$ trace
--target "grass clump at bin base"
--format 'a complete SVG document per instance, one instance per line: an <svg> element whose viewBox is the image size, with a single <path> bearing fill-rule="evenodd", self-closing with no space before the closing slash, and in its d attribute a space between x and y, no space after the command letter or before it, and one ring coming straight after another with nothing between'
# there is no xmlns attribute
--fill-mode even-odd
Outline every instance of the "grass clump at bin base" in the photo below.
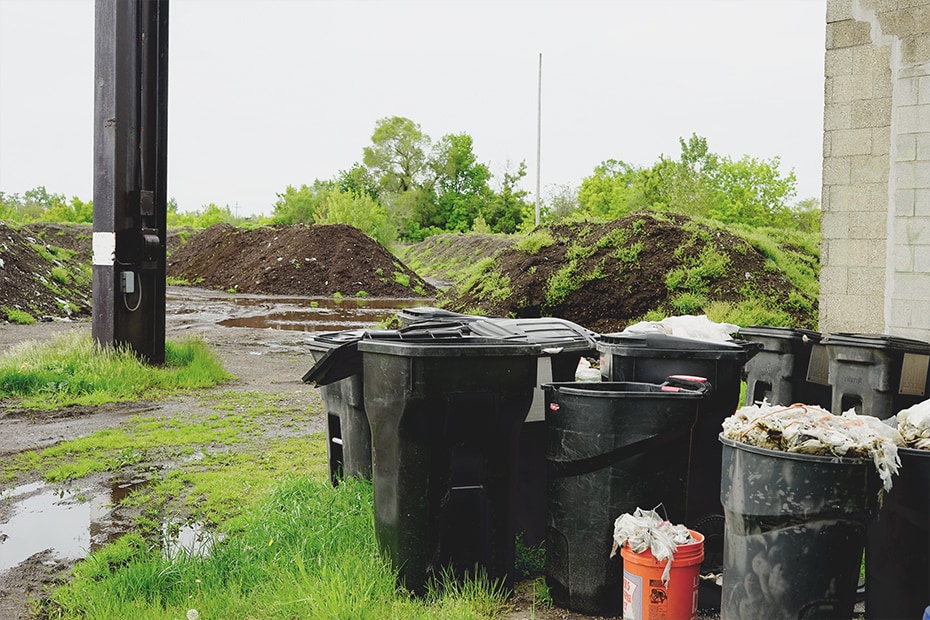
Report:
<svg viewBox="0 0 930 620"><path fill-rule="evenodd" d="M89 335L66 334L58 336L46 343L26 342L13 347L0 356L0 398L18 398L23 408L52 409L70 405L97 405L105 403L155 398L174 391L212 386L232 378L202 340L192 338L180 343L167 342L163 367L147 365L129 349L102 349L94 343Z"/></svg>
<svg viewBox="0 0 930 620"><path fill-rule="evenodd" d="M505 605L504 592L481 578L460 583L444 578L423 599L412 599L395 585L396 574L379 552L374 531L371 484L349 478L333 489L326 478L287 477L261 501L245 510L240 529L217 541L205 558L186 553L169 559L160 547L150 545L143 537L132 533L101 549L75 567L71 581L53 592L44 606L43 617L70 618L184 618L192 608L200 618L351 618L356 619L407 618L492 618L501 616Z"/></svg>

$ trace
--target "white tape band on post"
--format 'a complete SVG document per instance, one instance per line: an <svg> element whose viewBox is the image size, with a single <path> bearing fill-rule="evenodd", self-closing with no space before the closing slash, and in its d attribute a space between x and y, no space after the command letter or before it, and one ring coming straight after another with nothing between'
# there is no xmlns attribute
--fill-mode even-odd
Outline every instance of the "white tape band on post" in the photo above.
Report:
<svg viewBox="0 0 930 620"><path fill-rule="evenodd" d="M92 265L111 266L115 263L116 238L115 232L93 232L92 237Z"/></svg>

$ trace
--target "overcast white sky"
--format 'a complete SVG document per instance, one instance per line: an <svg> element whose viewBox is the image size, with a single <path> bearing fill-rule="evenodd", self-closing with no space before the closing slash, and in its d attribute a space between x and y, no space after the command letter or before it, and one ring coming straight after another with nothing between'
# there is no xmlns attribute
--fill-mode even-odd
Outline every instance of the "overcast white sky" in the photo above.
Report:
<svg viewBox="0 0 930 620"><path fill-rule="evenodd" d="M605 158L648 167L661 155L679 156L678 138L696 133L707 138L712 151L727 156L781 157L783 173L795 169L799 198L820 197L822 157L823 69L826 0L740 0L488 1L170 0L168 190L185 212L212 203L237 209L239 215L271 212L277 194L289 186L330 178L360 160L378 119L394 115L412 118L434 141L449 132L471 134L477 156L497 174L525 159L529 172L523 187L535 194L539 54L543 53L541 182L544 196L554 184L578 185ZM19 193L43 184L50 192L93 199L93 120L94 0L0 0L0 192Z"/></svg>

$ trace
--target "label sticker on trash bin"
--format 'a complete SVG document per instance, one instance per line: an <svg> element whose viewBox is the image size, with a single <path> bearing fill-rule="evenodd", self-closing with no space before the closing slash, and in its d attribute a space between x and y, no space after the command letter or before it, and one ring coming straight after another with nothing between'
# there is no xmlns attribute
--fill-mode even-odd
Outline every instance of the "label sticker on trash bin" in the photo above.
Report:
<svg viewBox="0 0 930 620"><path fill-rule="evenodd" d="M930 367L930 356L909 353L905 353L903 358L900 382L899 387L899 394L908 395L923 396L925 392L928 370Z"/></svg>
<svg viewBox="0 0 930 620"><path fill-rule="evenodd" d="M641 587L642 583L642 577L624 571L623 584L623 605L622 607L624 620L630 619L634 620L638 620L642 619L642 598L638 591Z"/></svg>

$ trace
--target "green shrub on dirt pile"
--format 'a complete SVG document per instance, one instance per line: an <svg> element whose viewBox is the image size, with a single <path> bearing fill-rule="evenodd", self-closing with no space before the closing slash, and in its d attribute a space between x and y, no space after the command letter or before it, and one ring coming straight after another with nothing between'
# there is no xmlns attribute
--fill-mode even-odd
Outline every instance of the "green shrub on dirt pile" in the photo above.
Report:
<svg viewBox="0 0 930 620"><path fill-rule="evenodd" d="M711 319L743 325L758 324L816 328L819 268L819 237L814 233L733 225L678 215L639 211L619 220L604 223L580 222L558 224L538 230L509 246L500 249L453 275L454 286L443 294L441 305L455 311L520 317L559 316L602 332L618 330L637 320L684 314L707 314ZM415 245L407 254L425 255ZM468 246L467 234L461 243Z"/></svg>

